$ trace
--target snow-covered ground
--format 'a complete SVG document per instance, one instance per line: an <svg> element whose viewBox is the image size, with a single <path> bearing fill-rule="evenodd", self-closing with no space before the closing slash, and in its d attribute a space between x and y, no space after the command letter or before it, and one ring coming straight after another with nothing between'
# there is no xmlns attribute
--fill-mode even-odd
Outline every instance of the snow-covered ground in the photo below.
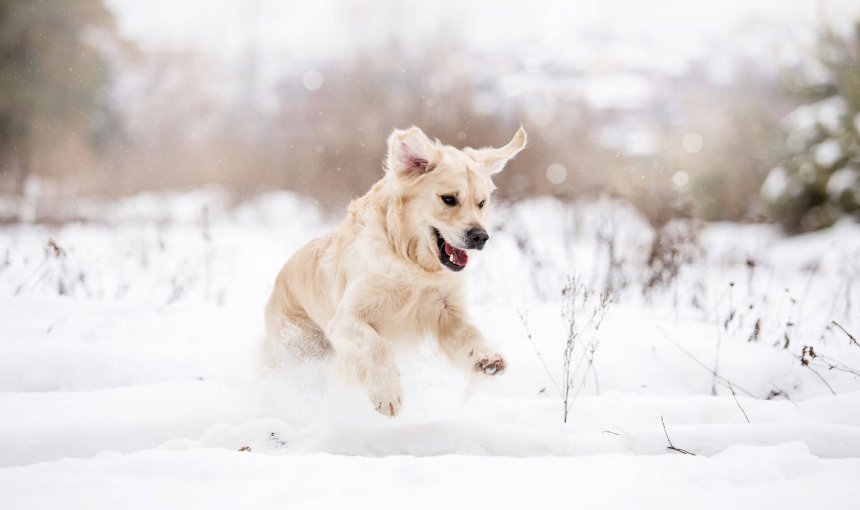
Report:
<svg viewBox="0 0 860 510"><path fill-rule="evenodd" d="M493 380L470 379L448 367L430 342L401 355L405 400L401 416L390 420L377 414L361 392L330 376L326 362L294 366L268 376L257 371L257 347L262 334L262 308L277 270L295 249L335 224L341 211L325 212L306 199L281 192L233 206L218 192L142 196L111 204L79 204L76 216L90 221L56 226L22 224L0 227L0 491L3 508L330 508L334 505L431 508L441 504L516 507L645 508L687 507L702 508L855 508L860 492L860 349L839 326L856 336L860 330L860 229L848 222L818 233L787 239L767 225L705 224L694 242L675 243L677 257L690 259L669 283L646 289L651 226L629 206L608 201L567 206L549 198L499 206L489 246L469 269L474 317L509 362L509 372ZM594 295L574 305L576 340L571 359L569 419L563 424L564 351L569 328L563 313L568 275ZM596 330L588 320L607 286L614 289L605 319Z"/></svg>

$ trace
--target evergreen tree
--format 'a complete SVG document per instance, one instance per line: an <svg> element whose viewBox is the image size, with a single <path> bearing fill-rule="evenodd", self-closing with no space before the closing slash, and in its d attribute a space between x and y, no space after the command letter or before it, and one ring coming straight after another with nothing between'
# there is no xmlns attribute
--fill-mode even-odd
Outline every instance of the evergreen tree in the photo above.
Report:
<svg viewBox="0 0 860 510"><path fill-rule="evenodd" d="M779 166L772 170L762 188L762 194L772 207L774 214L790 232L808 231L828 226L846 214L860 219L860 21L850 37L842 37L832 30L824 30L820 36L815 60L805 72L795 77L796 82L792 87L806 102L786 118L785 154Z"/></svg>

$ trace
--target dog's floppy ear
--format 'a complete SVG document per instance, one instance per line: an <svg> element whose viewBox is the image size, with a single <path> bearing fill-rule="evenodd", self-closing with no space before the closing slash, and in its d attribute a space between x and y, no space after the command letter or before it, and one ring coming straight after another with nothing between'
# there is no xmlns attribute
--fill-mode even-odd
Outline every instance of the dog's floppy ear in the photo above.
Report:
<svg viewBox="0 0 860 510"><path fill-rule="evenodd" d="M476 161L484 166L490 175L497 174L503 170L507 162L515 157L520 151L524 149L527 143L527 136L524 129L521 125L520 127L510 142L501 148L489 148L477 149L467 148L463 150Z"/></svg>
<svg viewBox="0 0 860 510"><path fill-rule="evenodd" d="M436 154L436 145L418 128L413 126L405 130L395 129L388 138L387 172L393 172L396 176L415 177L425 174L433 169L433 161Z"/></svg>

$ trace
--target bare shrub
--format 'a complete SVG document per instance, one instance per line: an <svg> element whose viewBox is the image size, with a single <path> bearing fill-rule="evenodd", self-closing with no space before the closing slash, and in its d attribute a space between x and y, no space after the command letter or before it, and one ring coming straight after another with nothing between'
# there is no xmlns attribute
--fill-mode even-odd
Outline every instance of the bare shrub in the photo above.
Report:
<svg viewBox="0 0 860 510"><path fill-rule="evenodd" d="M701 253L701 247L699 243L699 235L702 228L701 222L694 217L689 203L676 194L653 192L641 198L634 199L634 203L643 214L653 229L653 236L648 251L643 293L647 293L658 288L670 286L677 278L682 267L695 261Z"/></svg>
<svg viewBox="0 0 860 510"><path fill-rule="evenodd" d="M52 238L48 238L43 250L44 255L41 260L16 288L13 295L17 296L26 292L44 292L55 293L61 296L83 296L92 297L94 293L89 284L86 271L81 265L79 260Z"/></svg>
<svg viewBox="0 0 860 510"><path fill-rule="evenodd" d="M563 421L567 423L570 409L574 400L586 383L589 374L593 375L596 390L599 394L599 383L594 364L594 356L599 343L599 329L608 311L611 300L610 294L606 292L598 294L591 292L576 277L570 277L562 291L562 314L566 321L568 327L563 358L563 372L562 399L564 408Z"/></svg>
<svg viewBox="0 0 860 510"><path fill-rule="evenodd" d="M595 353L599 344L598 332L609 309L612 297L608 292L592 293L577 277L569 277L562 291L562 313L567 325L562 371L562 385L557 383L543 356L535 343L528 324L527 314L522 309L518 312L527 336L550 381L563 402L563 422L567 423L573 402L586 383L589 375L593 377L596 391L599 395L599 382L594 363ZM540 392L545 392L545 387Z"/></svg>

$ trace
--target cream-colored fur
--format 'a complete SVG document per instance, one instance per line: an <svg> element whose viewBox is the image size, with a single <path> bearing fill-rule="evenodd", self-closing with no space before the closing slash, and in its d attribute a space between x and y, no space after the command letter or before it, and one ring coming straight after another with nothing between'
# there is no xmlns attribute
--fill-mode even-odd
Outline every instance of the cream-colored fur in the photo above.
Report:
<svg viewBox="0 0 860 510"><path fill-rule="evenodd" d="M440 259L440 251L474 254L470 247L469 235L485 223L494 186L491 178L526 145L526 135L522 127L504 148L459 149L429 140L419 128L394 131L389 138L385 174L364 196L351 202L347 216L334 233L316 239L294 254L279 273L265 311L267 334L264 347L265 364L273 368L288 355L301 358L334 355L336 368L352 382L365 386L372 403L381 414L395 416L402 405L400 376L392 355L392 343L432 334L448 360L466 370L494 375L505 370L505 360L487 345L479 329L467 318L463 273L450 270ZM452 255L446 264L457 269L463 262ZM443 197L450 202L453 195L457 205L446 204Z"/></svg>

